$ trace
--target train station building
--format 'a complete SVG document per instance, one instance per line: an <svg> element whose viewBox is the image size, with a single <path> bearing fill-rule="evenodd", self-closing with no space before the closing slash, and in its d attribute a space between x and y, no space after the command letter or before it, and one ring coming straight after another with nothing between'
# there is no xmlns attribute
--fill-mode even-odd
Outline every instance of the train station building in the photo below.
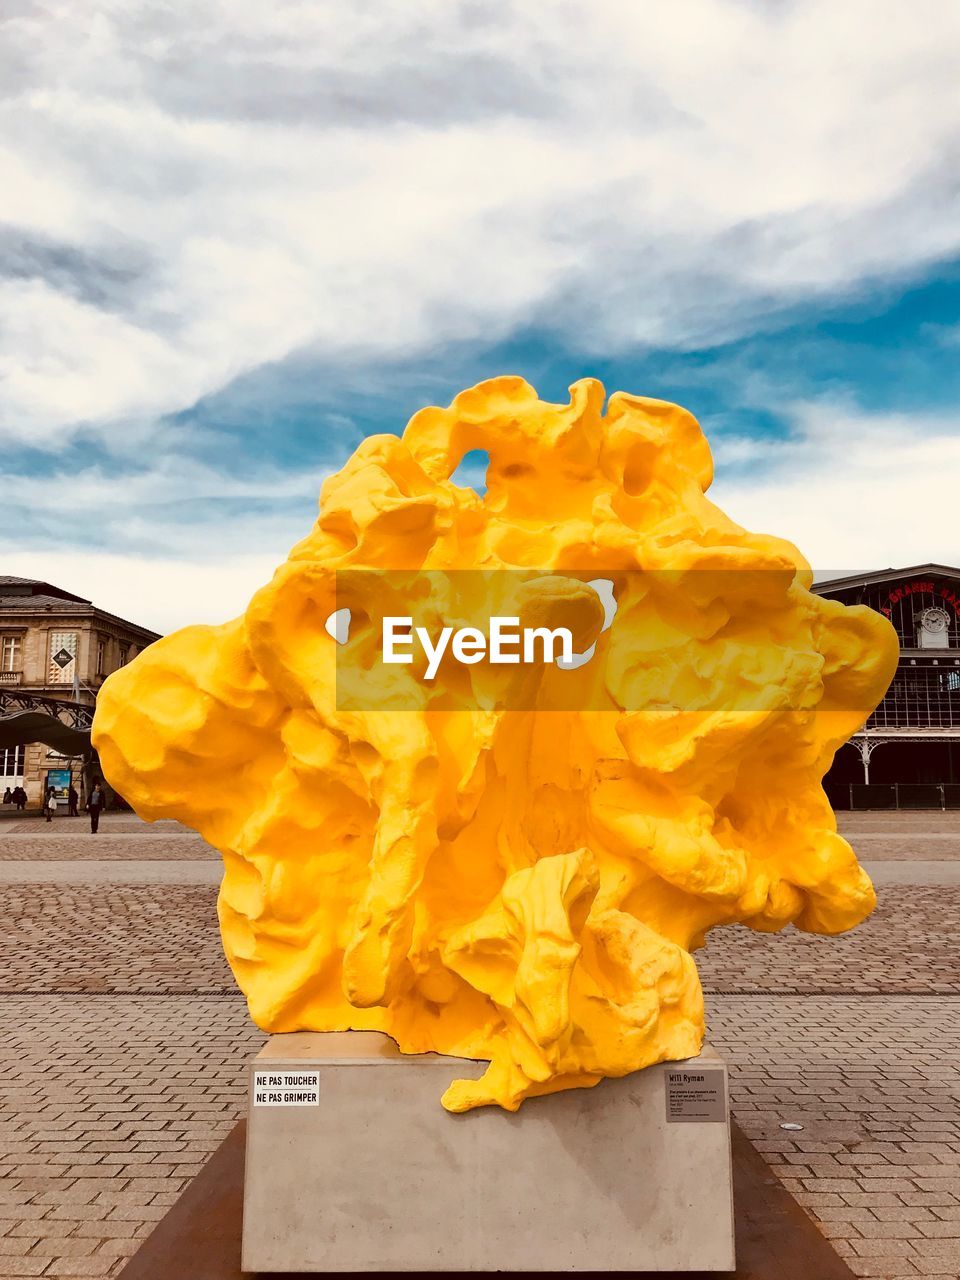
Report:
<svg viewBox="0 0 960 1280"><path fill-rule="evenodd" d="M900 643L900 659L894 679L879 706L859 733L840 750L824 784L834 808L960 808L960 569L938 564L926 564L902 569L889 569L817 582L813 589L817 594L848 604L865 604L886 616L895 627Z"/></svg>

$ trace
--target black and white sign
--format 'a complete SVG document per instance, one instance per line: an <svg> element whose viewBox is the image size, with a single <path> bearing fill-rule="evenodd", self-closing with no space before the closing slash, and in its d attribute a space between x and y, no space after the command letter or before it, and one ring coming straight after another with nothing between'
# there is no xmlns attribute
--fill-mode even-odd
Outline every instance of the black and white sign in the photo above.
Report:
<svg viewBox="0 0 960 1280"><path fill-rule="evenodd" d="M53 655L53 661L62 669L69 665L73 659L74 655L65 648L61 648L58 652Z"/></svg>
<svg viewBox="0 0 960 1280"><path fill-rule="evenodd" d="M319 1070L255 1069L253 1079L253 1105L258 1107L265 1106L314 1106L319 1104L320 1081Z"/></svg>
<svg viewBox="0 0 960 1280"><path fill-rule="evenodd" d="M666 1104L666 1118L668 1123L724 1123L727 1118L727 1107L725 1085L725 1071L721 1068L705 1066L701 1067L666 1068L664 1072Z"/></svg>

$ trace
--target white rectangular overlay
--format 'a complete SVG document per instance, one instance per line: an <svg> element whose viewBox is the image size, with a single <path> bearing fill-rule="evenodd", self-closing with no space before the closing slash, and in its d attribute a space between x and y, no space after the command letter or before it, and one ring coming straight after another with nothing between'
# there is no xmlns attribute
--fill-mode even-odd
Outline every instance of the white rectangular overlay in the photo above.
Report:
<svg viewBox="0 0 960 1280"><path fill-rule="evenodd" d="M253 1074L253 1103L254 1107L273 1106L315 1106L319 1104L320 1081L320 1070L266 1070L256 1069Z"/></svg>

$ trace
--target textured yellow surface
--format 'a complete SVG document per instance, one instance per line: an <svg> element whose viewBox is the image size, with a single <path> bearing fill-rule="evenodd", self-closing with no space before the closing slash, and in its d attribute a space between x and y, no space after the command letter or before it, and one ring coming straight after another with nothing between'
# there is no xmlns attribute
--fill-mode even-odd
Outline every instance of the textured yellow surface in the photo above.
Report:
<svg viewBox="0 0 960 1280"><path fill-rule="evenodd" d="M819 782L838 748L861 724L884 692L898 660L895 632L881 615L812 596L809 569L792 544L738 527L704 496L712 475L711 453L696 421L676 405L617 393L607 402L596 380L575 383L568 406L543 403L522 379L501 377L461 393L449 408L422 409L400 437L371 436L323 487L318 522L239 618L220 627L193 626L159 641L105 682L93 733L107 779L146 818L179 817L224 853L219 912L225 951L255 1020L265 1031L379 1029L408 1052L432 1050L491 1062L482 1080L454 1082L442 1100L454 1112L493 1102L514 1110L523 1099L698 1053L704 1032L702 996L691 952L721 923L835 933L861 922L876 902L870 882L841 836ZM377 667L371 656L382 613L396 610L398 571L484 569L460 586L459 606L480 609L479 585L515 603L524 621L571 626L580 652L596 641L593 659L576 671L506 668L516 683L497 684L490 666L445 664L429 688L414 667ZM324 625L338 607L336 570L375 570L350 588L351 638L340 647ZM490 452L485 497L449 481L465 451ZM613 581L618 613L605 631L603 606L588 579ZM373 682L360 709L344 710L340 692Z"/></svg>

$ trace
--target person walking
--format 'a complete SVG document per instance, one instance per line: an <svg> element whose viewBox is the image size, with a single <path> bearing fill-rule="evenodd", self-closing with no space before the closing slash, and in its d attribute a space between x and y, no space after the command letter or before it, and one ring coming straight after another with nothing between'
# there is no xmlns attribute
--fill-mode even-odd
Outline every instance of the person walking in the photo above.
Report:
<svg viewBox="0 0 960 1280"><path fill-rule="evenodd" d="M71 783L68 793L68 816L74 817L78 816L78 810L79 794Z"/></svg>
<svg viewBox="0 0 960 1280"><path fill-rule="evenodd" d="M13 800L18 810L22 812L25 809L28 797L26 792L21 785L13 790Z"/></svg>
<svg viewBox="0 0 960 1280"><path fill-rule="evenodd" d="M105 798L102 785L98 779L94 784L87 805L91 823L91 833L98 833L100 814L103 807Z"/></svg>
<svg viewBox="0 0 960 1280"><path fill-rule="evenodd" d="M57 811L57 797L53 786L48 786L46 789L43 808L47 822L51 822Z"/></svg>
<svg viewBox="0 0 960 1280"><path fill-rule="evenodd" d="M2 805L10 805L14 803L13 793L9 785L5 790L2 799Z"/></svg>

